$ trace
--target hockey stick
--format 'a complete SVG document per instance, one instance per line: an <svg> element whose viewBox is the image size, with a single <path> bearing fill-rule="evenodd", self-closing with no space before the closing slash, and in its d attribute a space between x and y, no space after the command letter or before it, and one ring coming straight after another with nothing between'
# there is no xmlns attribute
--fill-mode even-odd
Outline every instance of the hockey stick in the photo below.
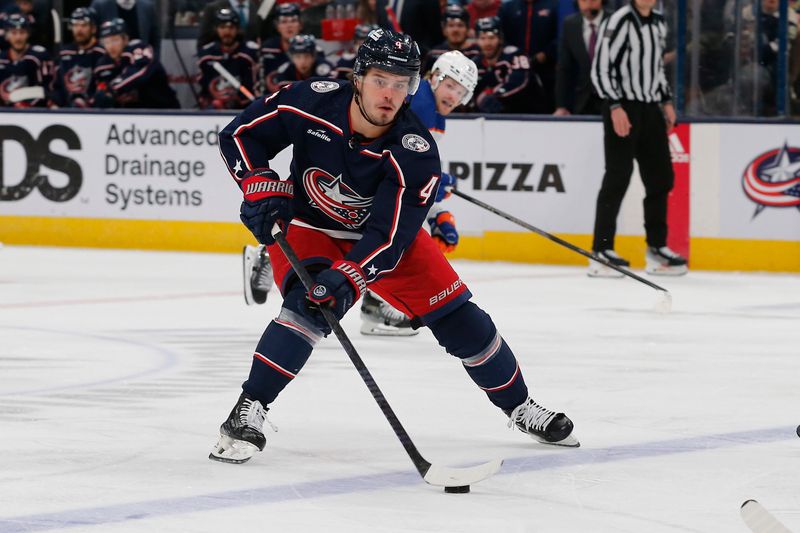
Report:
<svg viewBox="0 0 800 533"><path fill-rule="evenodd" d="M757 501L752 499L744 502L741 507L740 512L743 520L753 533L792 533Z"/></svg>
<svg viewBox="0 0 800 533"><path fill-rule="evenodd" d="M536 227L518 218L504 212L494 207L453 188L452 193L466 200L525 228L586 257L602 264L655 289L662 292L667 297L671 298L668 291L662 287L639 276L622 267L617 266L611 263L606 259L572 244L558 237Z"/></svg>
<svg viewBox="0 0 800 533"><path fill-rule="evenodd" d="M247 88L242 85L240 81L233 76L228 70L217 61L212 61L211 64L214 69L228 81L231 85L251 101L255 100L254 95Z"/></svg>
<svg viewBox="0 0 800 533"><path fill-rule="evenodd" d="M344 331L334 313L326 307L321 307L320 310L333 331L403 446L411 459L418 472L428 484L445 487L464 487L488 478L499 470L503 461L499 459L480 465L464 468L453 468L433 465L422 456L394 412L366 366ZM273 230L273 236L306 289L310 290L315 283L276 224Z"/></svg>

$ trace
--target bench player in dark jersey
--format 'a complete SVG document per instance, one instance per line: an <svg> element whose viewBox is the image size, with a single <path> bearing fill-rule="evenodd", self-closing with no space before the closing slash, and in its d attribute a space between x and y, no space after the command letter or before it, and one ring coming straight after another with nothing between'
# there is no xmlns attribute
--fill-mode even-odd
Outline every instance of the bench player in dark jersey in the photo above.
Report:
<svg viewBox="0 0 800 533"><path fill-rule="evenodd" d="M73 42L64 46L59 52L58 63L54 71L51 95L50 93L51 107L64 107L85 108L90 107L90 97L94 90L94 84L93 71L98 62L105 54L105 50L97 41L97 15L93 9L84 7L78 7L72 12L69 23L73 38Z"/></svg>
<svg viewBox="0 0 800 533"><path fill-rule="evenodd" d="M10 46L5 50L0 51L0 104L18 108L41 107L46 105L45 89L49 87L52 65L49 54L42 46L30 44L31 23L29 18L19 13L15 13L8 16L5 21L5 38Z"/></svg>
<svg viewBox="0 0 800 533"><path fill-rule="evenodd" d="M542 408L531 399L516 358L488 315L470 300L471 294L422 225L437 194L441 172L437 146L426 128L406 107L405 98L419 86L419 48L408 36L380 29L372 31L359 49L352 83L331 79L315 79L294 83L254 102L220 132L220 149L228 170L244 193L239 215L258 241L268 245L275 281L284 298L279 315L267 327L258 344L241 395L220 428L220 437L209 458L237 464L248 460L267 443L262 428L269 406L305 365L316 343L332 331L318 308L325 305L340 319L368 288L430 330L442 347L461 361L468 375L509 418L508 423L541 442L577 447L568 416ZM306 292L270 233L276 222L314 279L316 284ZM270 166L270 160L291 144L294 158L284 179Z"/></svg>

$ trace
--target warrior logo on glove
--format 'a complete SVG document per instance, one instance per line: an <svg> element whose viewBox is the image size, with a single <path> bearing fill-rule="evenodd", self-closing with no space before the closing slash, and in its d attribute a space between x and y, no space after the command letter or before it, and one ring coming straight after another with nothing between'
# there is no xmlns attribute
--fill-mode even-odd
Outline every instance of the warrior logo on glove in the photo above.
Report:
<svg viewBox="0 0 800 533"><path fill-rule="evenodd" d="M313 206L319 209L326 215L337 222L353 229L359 228L369 218L369 209L372 204L373 197L365 198L359 195L351 188L343 182L341 176L335 177L320 168L310 168L303 174L303 184Z"/></svg>

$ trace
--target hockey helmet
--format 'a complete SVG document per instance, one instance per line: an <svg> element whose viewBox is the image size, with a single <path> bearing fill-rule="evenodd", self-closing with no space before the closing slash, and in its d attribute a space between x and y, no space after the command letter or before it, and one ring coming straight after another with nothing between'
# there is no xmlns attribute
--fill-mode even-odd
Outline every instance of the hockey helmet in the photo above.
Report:
<svg viewBox="0 0 800 533"><path fill-rule="evenodd" d="M497 35L502 37L502 28L500 19L496 16L491 17L487 17L479 19L476 23L475 28L476 35L486 32L493 33Z"/></svg>
<svg viewBox="0 0 800 533"><path fill-rule="evenodd" d="M472 97L475 88L478 82L478 73L476 64L459 51L449 51L438 57L431 68L436 80L440 83L446 76L451 78L465 88L467 92L461 101L462 106L468 104Z"/></svg>
<svg viewBox="0 0 800 533"><path fill-rule="evenodd" d="M317 51L315 37L312 35L303 34L294 36L290 39L288 49L289 54L295 54L306 53L316 55Z"/></svg>
<svg viewBox="0 0 800 533"><path fill-rule="evenodd" d="M363 43L358 48L353 70L354 76L363 77L369 68L376 68L394 74L410 77L409 86L409 94L416 94L420 79L419 72L421 62L419 48L417 44L410 36L379 28L371 31Z"/></svg>
<svg viewBox="0 0 800 533"><path fill-rule="evenodd" d="M214 15L214 23L215 27L226 24L231 24L238 27L240 24L240 20L238 15L231 8L225 7L217 9Z"/></svg>
<svg viewBox="0 0 800 533"><path fill-rule="evenodd" d="M79 22L89 23L96 26L98 21L98 17L96 12L93 8L89 7L78 7L71 13L69 21L70 24L81 23Z"/></svg>
<svg viewBox="0 0 800 533"><path fill-rule="evenodd" d="M276 11L276 17L279 19L283 17L300 17L300 6L296 3L288 3L277 6Z"/></svg>
<svg viewBox="0 0 800 533"><path fill-rule="evenodd" d="M115 18L102 23L99 32L100 37L103 38L115 35L120 35L124 34L127 35L127 29L124 20L120 18Z"/></svg>
<svg viewBox="0 0 800 533"><path fill-rule="evenodd" d="M31 23L27 16L19 13L12 13L5 21L5 27L8 29L23 29L30 30Z"/></svg>
<svg viewBox="0 0 800 533"><path fill-rule="evenodd" d="M467 26L469 22L469 15L465 8L458 4L448 4L445 9L442 18L442 24L445 25L450 19L461 20Z"/></svg>

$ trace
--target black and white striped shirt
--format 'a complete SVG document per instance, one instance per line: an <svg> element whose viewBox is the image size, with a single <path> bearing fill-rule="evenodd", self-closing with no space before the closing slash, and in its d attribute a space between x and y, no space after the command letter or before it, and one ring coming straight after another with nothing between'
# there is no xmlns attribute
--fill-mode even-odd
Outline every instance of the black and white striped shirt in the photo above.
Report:
<svg viewBox="0 0 800 533"><path fill-rule="evenodd" d="M671 100L670 89L664 72L663 57L666 41L667 29L664 17L658 11L652 11L648 17L644 17L630 4L618 10L605 20L601 27L600 33L602 38L598 41L591 69L591 79L600 97L609 100L613 106L623 100L645 102L665 102Z"/></svg>

